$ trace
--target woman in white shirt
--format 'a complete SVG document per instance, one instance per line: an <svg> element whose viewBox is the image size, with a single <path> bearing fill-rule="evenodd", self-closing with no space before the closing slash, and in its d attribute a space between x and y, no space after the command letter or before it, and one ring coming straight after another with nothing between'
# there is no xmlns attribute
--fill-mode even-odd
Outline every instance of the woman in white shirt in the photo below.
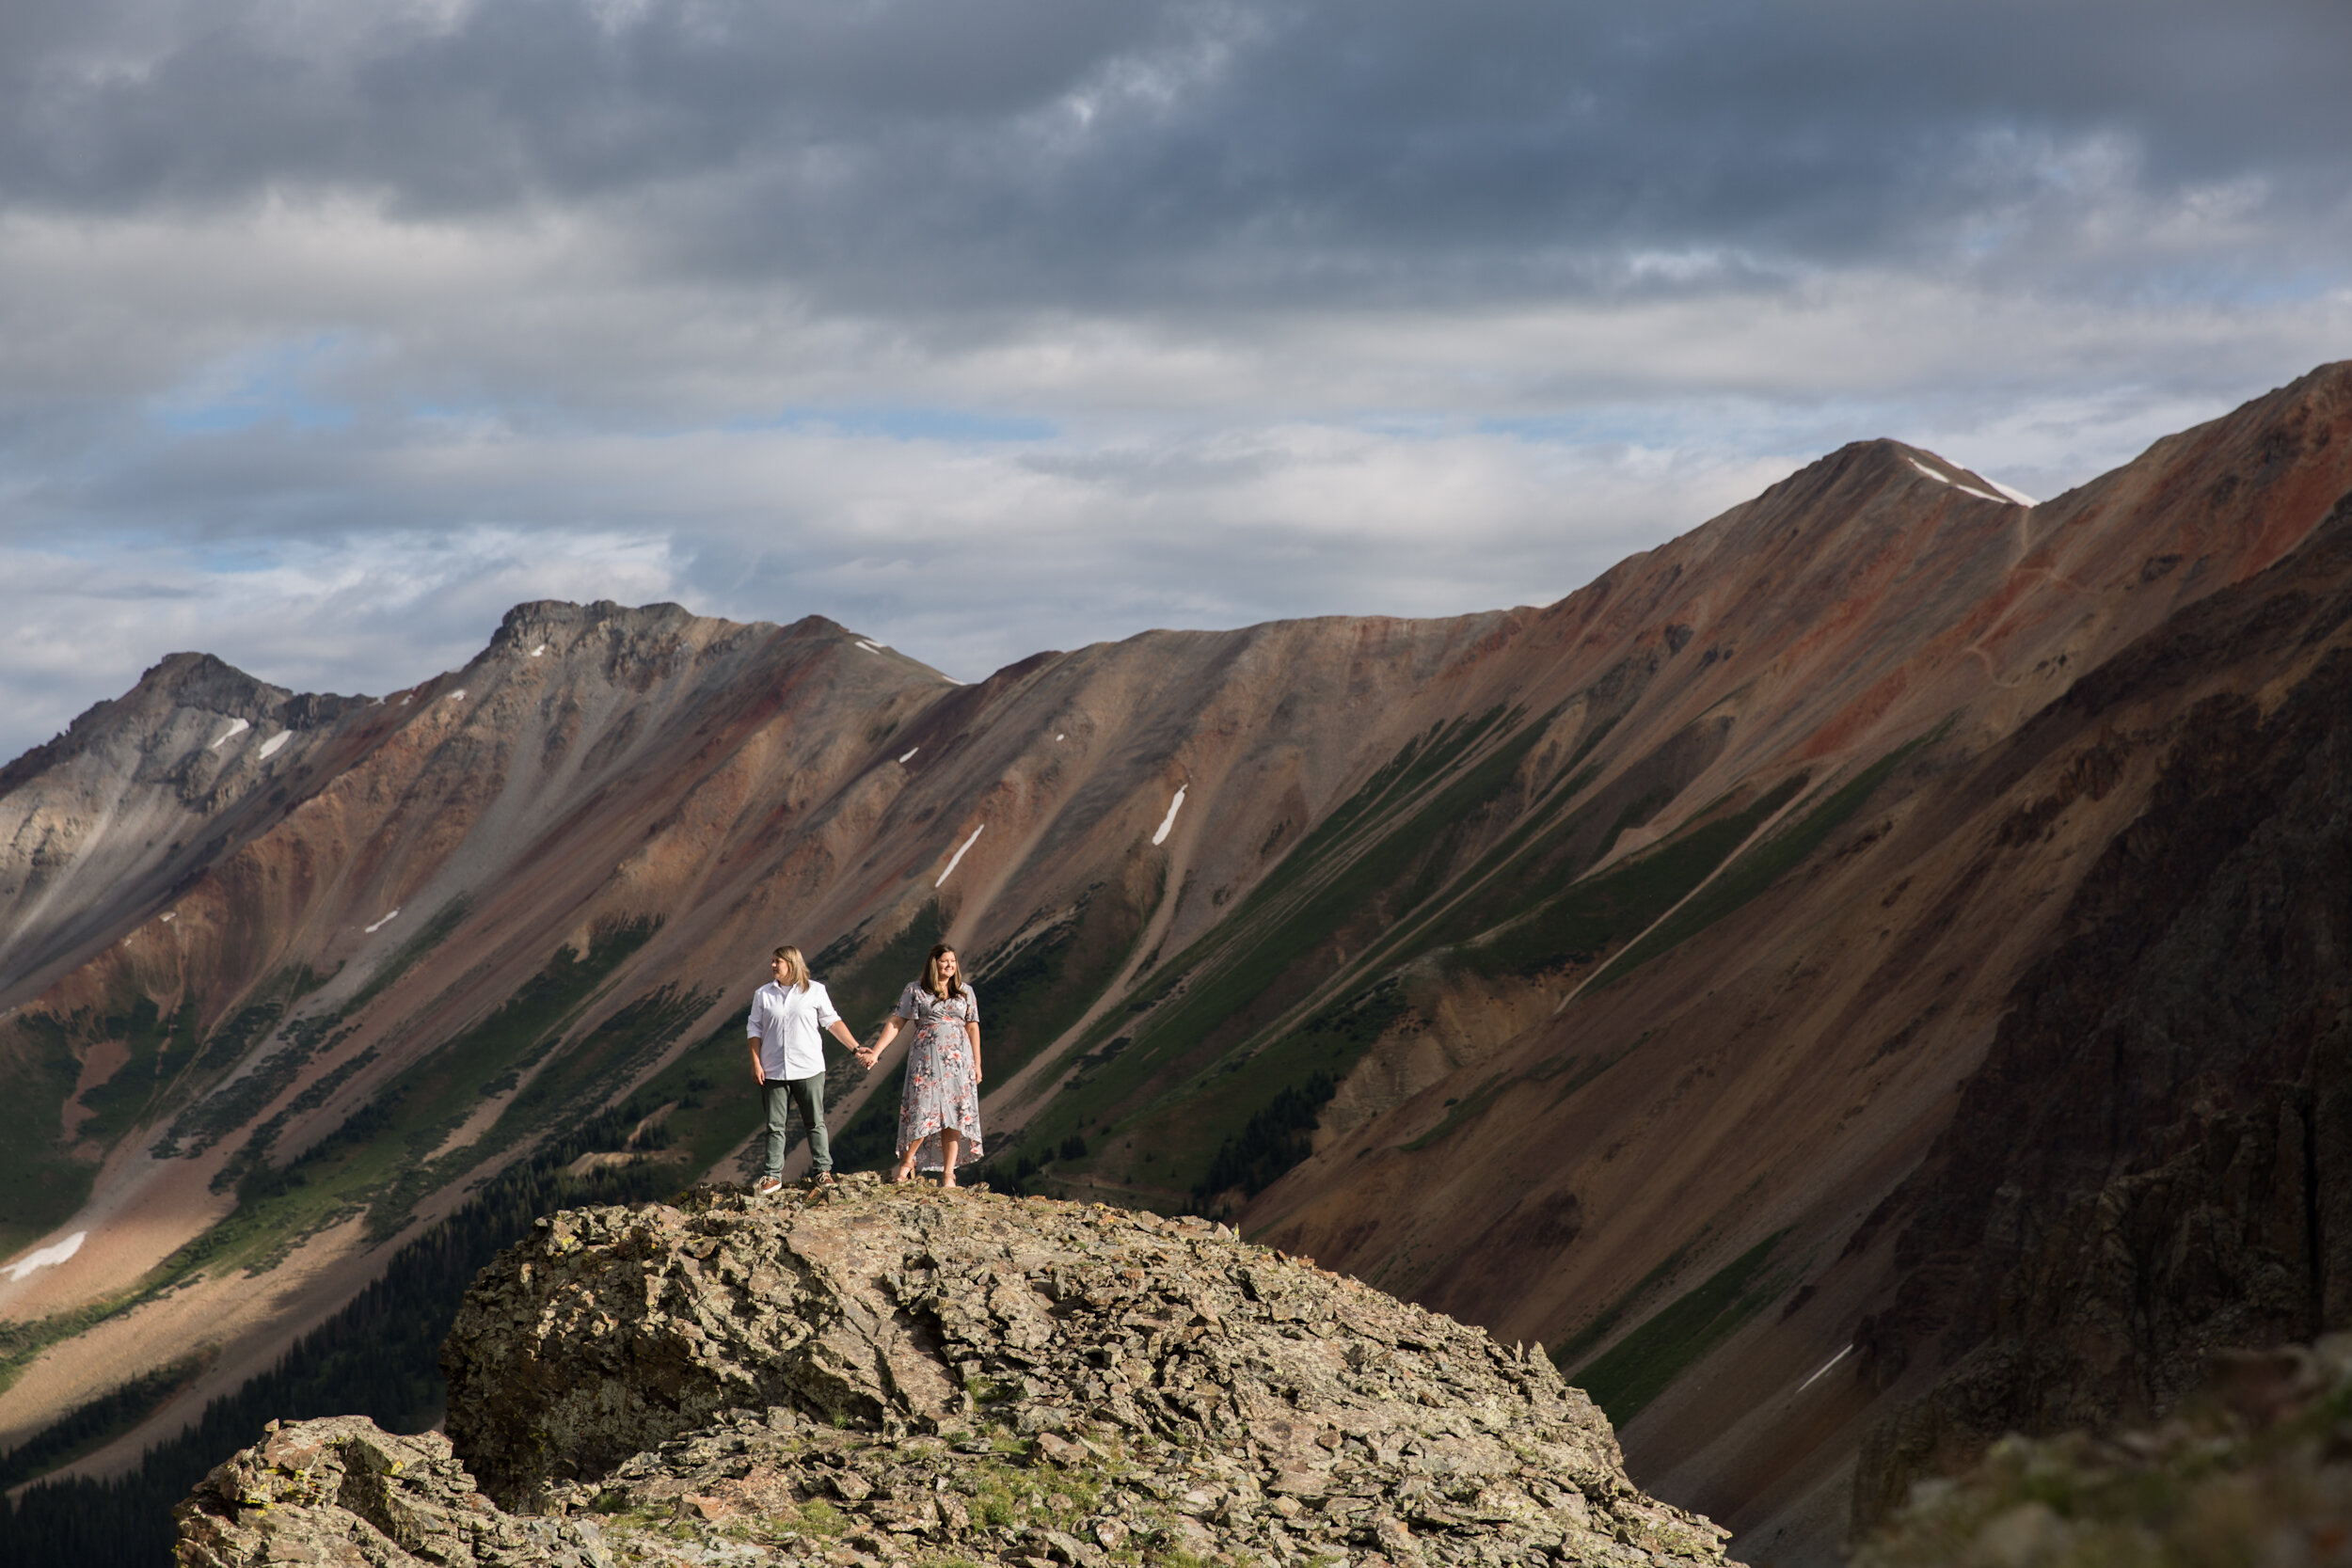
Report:
<svg viewBox="0 0 2352 1568"><path fill-rule="evenodd" d="M753 1191L764 1196L779 1192L791 1106L799 1106L812 1150L812 1181L834 1180L823 1103L825 1069L821 1032L829 1032L854 1053L859 1043L834 1010L824 986L813 980L799 947L789 944L775 948L771 970L775 978L755 993L747 1023L752 1071L763 1092L767 1128L765 1165Z"/></svg>

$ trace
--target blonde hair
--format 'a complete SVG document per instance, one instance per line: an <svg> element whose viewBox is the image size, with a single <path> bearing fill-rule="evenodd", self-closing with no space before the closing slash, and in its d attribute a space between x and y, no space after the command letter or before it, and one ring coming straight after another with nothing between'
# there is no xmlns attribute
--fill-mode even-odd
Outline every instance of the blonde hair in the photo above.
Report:
<svg viewBox="0 0 2352 1568"><path fill-rule="evenodd" d="M796 945L785 944L775 949L772 958L785 963L790 989L804 990L808 988L811 979L807 964L801 951Z"/></svg>
<svg viewBox="0 0 2352 1568"><path fill-rule="evenodd" d="M940 960L943 956L954 954L956 950L950 944L941 943L931 948L926 962L922 985L927 993L943 1000L966 993L961 975L961 966L959 960L959 974L952 980L943 980Z"/></svg>

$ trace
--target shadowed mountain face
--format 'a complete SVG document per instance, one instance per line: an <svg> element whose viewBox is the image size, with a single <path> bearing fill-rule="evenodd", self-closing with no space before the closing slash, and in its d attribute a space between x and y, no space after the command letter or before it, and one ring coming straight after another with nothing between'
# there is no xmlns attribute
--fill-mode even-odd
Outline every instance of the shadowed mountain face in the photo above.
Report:
<svg viewBox="0 0 2352 1568"><path fill-rule="evenodd" d="M661 607L522 605L468 668L385 699L297 697L184 654L0 774L0 1217L12 1256L72 1255L0 1282L23 1371L0 1410L2 1445L136 1372L216 1344L220 1378L346 1296L381 1248L507 1161L618 1104L643 1118L629 1159L735 1177L755 1118L739 1022L771 946L795 941L865 1034L941 936L961 948L982 997L993 1173L1077 1196L1232 1216L1247 1232L1516 1339L1541 1339L1617 1420L1638 1481L1741 1529L1740 1556L1803 1557L1989 1431L2163 1403L2206 1347L2343 1323L2352 1206L2339 1171L2347 847L2342 725L2352 628L2352 367L2329 367L2039 507L1914 448L1859 443L1554 604L1428 623L1336 617L1041 654L966 688L827 621L739 626ZM869 1163L887 1151L896 1070L866 1079L835 1073L836 1147Z"/></svg>

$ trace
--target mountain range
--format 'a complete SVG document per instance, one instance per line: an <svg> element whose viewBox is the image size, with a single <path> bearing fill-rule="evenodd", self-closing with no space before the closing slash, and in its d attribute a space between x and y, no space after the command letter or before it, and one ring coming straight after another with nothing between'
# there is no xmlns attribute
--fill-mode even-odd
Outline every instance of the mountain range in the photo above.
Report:
<svg viewBox="0 0 2352 1568"><path fill-rule="evenodd" d="M1749 1561L1812 1560L1996 1433L2162 1412L2192 1387L2213 1348L2309 1337L2352 1314L2352 366L2332 364L2047 502L1897 441L1858 442L1552 604L1431 621L1336 616L1041 653L967 686L828 619L738 626L666 606L518 605L466 668L382 697L292 694L199 654L175 655L0 774L0 1449L133 1379L184 1368L145 1424L81 1463L116 1468L353 1296L389 1255L502 1167L618 1110L622 1133L581 1161L739 1180L757 1117L739 1034L771 947L800 943L855 1030L869 1037L933 941L957 943L981 997L990 1181L1128 1207L1197 1213L1513 1340L1535 1341L1615 1419L1637 1483L1729 1525ZM898 1073L834 1070L836 1149L870 1166L888 1155Z"/></svg>

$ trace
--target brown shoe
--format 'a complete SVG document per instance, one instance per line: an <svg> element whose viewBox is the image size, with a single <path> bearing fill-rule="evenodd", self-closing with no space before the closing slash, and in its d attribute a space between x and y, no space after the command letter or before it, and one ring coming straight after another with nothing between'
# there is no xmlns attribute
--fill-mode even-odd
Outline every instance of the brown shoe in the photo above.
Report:
<svg viewBox="0 0 2352 1568"><path fill-rule="evenodd" d="M779 1177L763 1177L753 1187L754 1195L760 1196L772 1196L781 1192L784 1184Z"/></svg>

